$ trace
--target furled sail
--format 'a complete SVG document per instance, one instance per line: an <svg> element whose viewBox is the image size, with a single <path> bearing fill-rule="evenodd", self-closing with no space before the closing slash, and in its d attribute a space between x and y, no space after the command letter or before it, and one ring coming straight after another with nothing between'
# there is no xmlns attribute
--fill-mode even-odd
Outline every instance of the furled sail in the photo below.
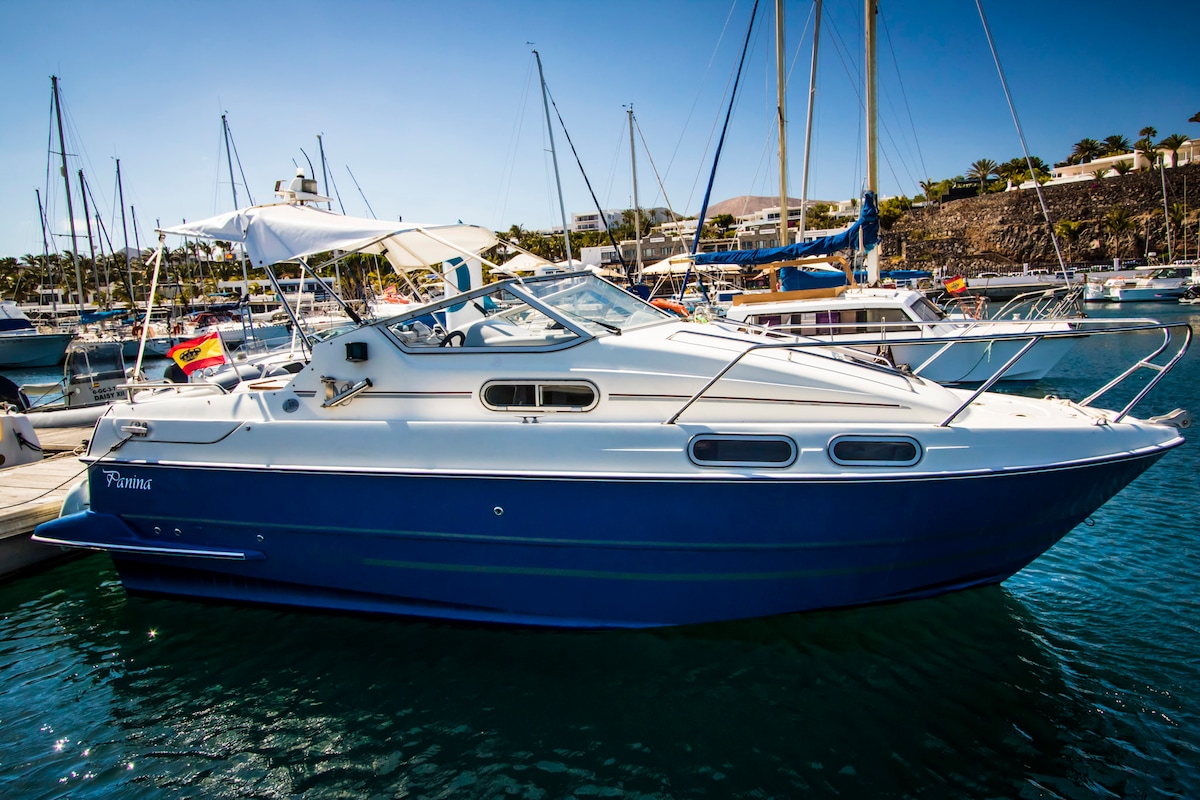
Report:
<svg viewBox="0 0 1200 800"><path fill-rule="evenodd" d="M862 251L869 251L877 244L879 220L876 195L868 191L863 197L859 219L845 231L837 234L781 247L705 253L696 253L694 257L696 265L717 264L757 265L831 254L844 250L858 248L860 233L862 237Z"/></svg>

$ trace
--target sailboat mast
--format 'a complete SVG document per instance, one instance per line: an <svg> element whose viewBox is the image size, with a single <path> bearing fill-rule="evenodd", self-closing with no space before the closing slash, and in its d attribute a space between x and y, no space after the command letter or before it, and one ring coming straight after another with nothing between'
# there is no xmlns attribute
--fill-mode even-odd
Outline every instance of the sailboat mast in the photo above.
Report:
<svg viewBox="0 0 1200 800"><path fill-rule="evenodd" d="M52 309L53 316L57 317L57 307L56 298L57 292L53 280L53 276L48 253L48 244L46 226L46 219L44 209L40 195L40 190L35 189L38 202L39 214L42 230L44 262L46 266L47 276L47 282L49 285Z"/></svg>
<svg viewBox="0 0 1200 800"><path fill-rule="evenodd" d="M790 245L789 234L789 215L787 189L786 129L785 96L786 83L784 41L784 0L776 0L777 111L779 148L780 210L780 246Z"/></svg>
<svg viewBox="0 0 1200 800"><path fill-rule="evenodd" d="M65 188L72 243L72 257L75 273L77 288L77 307L81 315L83 308L83 296L82 281L77 249L77 237L73 212L73 203L71 194L65 148L65 140L61 112L61 104L56 76L52 76L52 89L56 116L58 136L60 145L61 169Z"/></svg>
<svg viewBox="0 0 1200 800"><path fill-rule="evenodd" d="M640 225L640 206L638 198L638 185L636 167L636 153L634 139L634 126L632 103L627 110L629 125L632 175L633 187L633 197L635 224L636 256L636 270L637 282L641 283L643 268L642 247Z"/></svg>
<svg viewBox="0 0 1200 800"><path fill-rule="evenodd" d="M1162 194L1164 210L1164 217L1168 252L1167 264L1173 261L1173 252L1170 217L1168 207L1167 195L1165 183L1165 173L1164 166L1165 156L1160 154L1159 159L1160 173L1160 177L1162 181Z"/></svg>
<svg viewBox="0 0 1200 800"><path fill-rule="evenodd" d="M221 118L227 161L229 172L234 211L238 209L238 201L236 188L236 184L232 167L232 159L230 153L229 131L226 114L222 114Z"/></svg>
<svg viewBox="0 0 1200 800"><path fill-rule="evenodd" d="M233 207L235 211L239 208L238 203L236 187L236 183L234 177L230 143L230 134L226 114L222 114L222 124L233 199ZM243 288L248 298L249 290L248 272L246 262L245 249L243 246L241 256L241 264L243 276Z"/></svg>
<svg viewBox="0 0 1200 800"><path fill-rule="evenodd" d="M91 222L86 187L83 170L81 168L78 173L83 208L93 269L93 275L96 293L96 297L100 298L100 288L98 274L98 265L96 259L96 253L94 241L92 233Z"/></svg>
<svg viewBox="0 0 1200 800"><path fill-rule="evenodd" d="M822 0L815 0L814 17L814 31L807 112L805 144L802 177L801 202L802 212L799 219L797 241L803 241L806 225L809 171L812 139L813 115L816 87L816 72L818 61L818 51L822 9Z"/></svg>
<svg viewBox="0 0 1200 800"><path fill-rule="evenodd" d="M562 221L566 258L568 266L572 263L572 254L569 236L569 229L565 212L561 183L554 141L553 129L549 112L548 94L543 72L539 51L533 50L537 63L542 92L544 109L550 146Z"/></svg>
<svg viewBox="0 0 1200 800"><path fill-rule="evenodd" d="M876 48L876 16L878 12L878 0L865 0L866 74L866 145L867 189L878 197L877 118ZM876 285L879 280L879 248L877 246L867 253L865 263L868 285Z"/></svg>
<svg viewBox="0 0 1200 800"><path fill-rule="evenodd" d="M866 62L865 66L866 86L866 141L867 190L874 192L878 192L877 141L877 102L876 61L875 56L877 35L876 30L877 0L865 0Z"/></svg>
<svg viewBox="0 0 1200 800"><path fill-rule="evenodd" d="M323 192L327 197L331 196L329 190L329 186L326 169L326 161L323 149L323 145L322 134L317 134L316 137L318 142L319 158L322 168L322 178ZM332 210L332 204L331 201L327 203L327 209Z"/></svg>

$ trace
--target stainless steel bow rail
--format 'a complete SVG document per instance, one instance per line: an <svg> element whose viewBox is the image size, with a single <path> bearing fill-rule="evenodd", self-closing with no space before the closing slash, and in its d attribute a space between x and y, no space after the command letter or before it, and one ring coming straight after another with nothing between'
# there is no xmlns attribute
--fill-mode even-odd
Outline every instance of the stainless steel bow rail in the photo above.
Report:
<svg viewBox="0 0 1200 800"><path fill-rule="evenodd" d="M925 367L955 344L972 342L1027 341L1024 345L977 387L965 401L937 426L948 427L971 405L1003 378L1022 357L1044 339L1090 337L1145 332L1160 332L1163 340L1152 352L1138 360L1115 378L1076 405L1087 407L1143 369L1156 373L1134 397L1111 421L1116 424L1126 417L1178 363L1189 348L1193 333L1189 324L1142 321L1104 320L1113 324L1104 327L1025 333L958 336L920 366ZM837 349L839 353L816 353L822 357L844 361L848 359L878 364L879 359L851 348L880 345L932 344L928 338L914 337L856 341L852 343L797 338L784 342L774 341L751 345L737 354L662 424L675 424L680 417L749 354L765 350L818 350ZM1181 334L1182 340L1164 365L1154 361L1170 349L1175 338L1174 334ZM774 330L743 323L724 323L742 330L752 330L774 335Z"/></svg>

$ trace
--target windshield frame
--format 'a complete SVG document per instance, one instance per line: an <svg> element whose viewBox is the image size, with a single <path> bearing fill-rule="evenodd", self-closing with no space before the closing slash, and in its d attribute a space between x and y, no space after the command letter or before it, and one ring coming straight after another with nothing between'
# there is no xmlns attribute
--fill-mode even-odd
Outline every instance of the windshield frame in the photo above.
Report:
<svg viewBox="0 0 1200 800"><path fill-rule="evenodd" d="M516 277L491 283L411 309L402 314L374 322L372 326L382 328L406 353L429 353L532 352L565 349L599 337L620 335L629 330L678 320L640 298L586 270L526 278ZM510 308L484 311L481 300L502 292L514 298L527 309L544 316L575 336L537 344L468 346L442 347L415 346L398 332L408 325L432 317L442 323L449 313L459 312L466 306L473 305L481 311L480 319L504 320L520 313ZM615 310L619 314L624 313L624 319L599 319L580 312L577 301L584 297L599 306L597 310L606 315Z"/></svg>

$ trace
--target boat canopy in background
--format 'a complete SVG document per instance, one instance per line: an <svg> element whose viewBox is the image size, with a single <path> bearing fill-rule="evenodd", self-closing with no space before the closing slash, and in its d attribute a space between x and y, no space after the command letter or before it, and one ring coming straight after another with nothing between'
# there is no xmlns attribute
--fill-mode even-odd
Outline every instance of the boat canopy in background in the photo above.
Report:
<svg viewBox="0 0 1200 800"><path fill-rule="evenodd" d="M242 243L252 264L257 268L333 250L383 254L397 271L424 267L453 258L477 254L499 242L493 232L478 226L461 224L427 225L350 217L310 206L275 204L241 209L198 221L162 229L163 233Z"/></svg>

